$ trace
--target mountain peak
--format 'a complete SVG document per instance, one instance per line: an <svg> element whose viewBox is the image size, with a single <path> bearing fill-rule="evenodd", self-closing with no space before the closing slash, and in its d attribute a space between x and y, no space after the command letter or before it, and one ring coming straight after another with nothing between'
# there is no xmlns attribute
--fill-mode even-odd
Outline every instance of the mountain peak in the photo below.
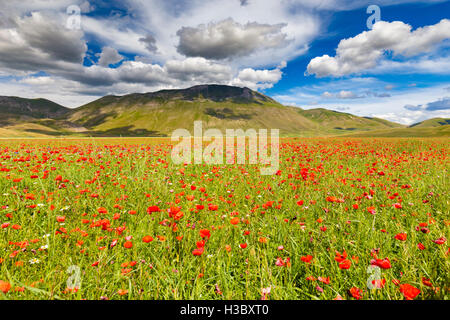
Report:
<svg viewBox="0 0 450 320"><path fill-rule="evenodd" d="M5 117L3 118L22 116L27 116L37 118L51 118L63 115L70 109L49 100L41 98L34 99L30 99L12 96L0 96L0 113Z"/></svg>
<svg viewBox="0 0 450 320"><path fill-rule="evenodd" d="M147 98L154 98L188 100L193 100L204 99L219 102L227 100L231 100L236 103L260 103L267 102L276 103L276 101L269 97L256 91L250 89L246 87L240 87L216 84L202 84L183 89L166 89L154 92L150 92L142 94L133 94L130 96L143 96ZM131 95L121 97L123 98Z"/></svg>

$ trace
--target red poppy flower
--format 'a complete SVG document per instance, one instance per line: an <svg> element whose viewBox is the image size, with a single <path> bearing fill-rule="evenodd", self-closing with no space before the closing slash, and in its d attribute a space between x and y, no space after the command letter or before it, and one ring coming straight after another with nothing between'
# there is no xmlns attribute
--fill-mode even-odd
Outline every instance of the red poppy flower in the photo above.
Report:
<svg viewBox="0 0 450 320"><path fill-rule="evenodd" d="M25 198L31 200L35 200L35 195L30 193L26 193L28 194L25 194Z"/></svg>
<svg viewBox="0 0 450 320"><path fill-rule="evenodd" d="M440 237L442 238L439 238L435 240L432 241L435 243L441 245L445 243L446 242L446 238L444 237Z"/></svg>
<svg viewBox="0 0 450 320"><path fill-rule="evenodd" d="M204 247L199 247L201 248L197 248L192 251L193 255L196 256L200 256L202 255L204 251Z"/></svg>
<svg viewBox="0 0 450 320"><path fill-rule="evenodd" d="M128 293L128 290L123 289L119 289L117 292L120 296L125 295Z"/></svg>
<svg viewBox="0 0 450 320"><path fill-rule="evenodd" d="M341 254L337 251L336 250L335 261L340 262L344 261L347 257L347 254L345 250L344 250L342 254Z"/></svg>
<svg viewBox="0 0 450 320"><path fill-rule="evenodd" d="M413 300L421 291L415 287L409 284L403 284L401 285L400 286L400 291L404 296L407 300Z"/></svg>
<svg viewBox="0 0 450 320"><path fill-rule="evenodd" d="M402 204L400 203L395 203L393 206L397 209L401 209L402 208Z"/></svg>
<svg viewBox="0 0 450 320"><path fill-rule="evenodd" d="M147 209L147 213L150 214L154 212L160 212L160 208L157 206L149 206Z"/></svg>
<svg viewBox="0 0 450 320"><path fill-rule="evenodd" d="M233 217L230 221L231 224L235 225L239 223L240 221L241 220L237 217Z"/></svg>
<svg viewBox="0 0 450 320"><path fill-rule="evenodd" d="M97 209L98 213L105 214L107 213L107 209L103 207L101 207Z"/></svg>
<svg viewBox="0 0 450 320"><path fill-rule="evenodd" d="M4 293L5 295L11 288L11 284L8 282L1 280L0 281L0 291Z"/></svg>
<svg viewBox="0 0 450 320"><path fill-rule="evenodd" d="M152 241L153 241L153 237L152 237L148 235L144 236L142 240L144 241L142 242L149 243Z"/></svg>
<svg viewBox="0 0 450 320"><path fill-rule="evenodd" d="M131 241L127 241L124 243L124 247L128 249L132 248L133 247L133 243Z"/></svg>
<svg viewBox="0 0 450 320"><path fill-rule="evenodd" d="M405 241L407 238L407 234L405 233L401 233L397 234L394 238L401 241Z"/></svg>
<svg viewBox="0 0 450 320"><path fill-rule="evenodd" d="M183 217L183 213L179 210L181 210L181 207L173 207L175 206L171 207L170 208L168 211L169 212L169 216L175 220L178 220L182 218Z"/></svg>
<svg viewBox="0 0 450 320"><path fill-rule="evenodd" d="M197 248L202 248L204 247L206 242L205 240L200 240L202 241L197 241L196 244Z"/></svg>
<svg viewBox="0 0 450 320"><path fill-rule="evenodd" d="M211 235L209 230L207 229L201 229L199 233L200 233L200 237L202 238L206 238L209 239Z"/></svg>
<svg viewBox="0 0 450 320"><path fill-rule="evenodd" d="M319 281L325 284L330 284L330 277L324 278L319 276L318 278L318 282Z"/></svg>
<svg viewBox="0 0 450 320"><path fill-rule="evenodd" d="M358 300L360 300L362 298L362 294L363 294L362 290L356 287L352 287L349 291L352 296Z"/></svg>
<svg viewBox="0 0 450 320"><path fill-rule="evenodd" d="M351 261L347 259L343 260L343 261L339 263L339 268L342 269L349 269L351 266Z"/></svg>
<svg viewBox="0 0 450 320"><path fill-rule="evenodd" d="M377 259L371 260L371 265L377 266L383 269L389 269L391 268L391 264L389 259L387 258L383 258L385 259Z"/></svg>
<svg viewBox="0 0 450 320"><path fill-rule="evenodd" d="M306 263L310 263L313 258L313 256L311 255L306 255L308 256L303 256L301 257L301 261L305 262Z"/></svg>

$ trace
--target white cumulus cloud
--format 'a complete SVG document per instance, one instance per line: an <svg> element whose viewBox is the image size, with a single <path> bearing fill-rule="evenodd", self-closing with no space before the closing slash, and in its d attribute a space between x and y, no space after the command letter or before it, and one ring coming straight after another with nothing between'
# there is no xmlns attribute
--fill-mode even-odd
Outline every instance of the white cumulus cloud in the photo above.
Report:
<svg viewBox="0 0 450 320"><path fill-rule="evenodd" d="M408 57L432 51L436 46L444 40L450 38L450 20L444 19L437 24L418 28L413 31L411 26L400 21L389 22L381 21L375 23L372 30L362 32L355 37L341 40L337 47L335 56L324 55L311 60L307 67L307 74L314 74L318 77L335 76L339 77L345 75L359 72L376 67L378 60L382 57L385 52L390 51L395 55L400 55Z"/></svg>

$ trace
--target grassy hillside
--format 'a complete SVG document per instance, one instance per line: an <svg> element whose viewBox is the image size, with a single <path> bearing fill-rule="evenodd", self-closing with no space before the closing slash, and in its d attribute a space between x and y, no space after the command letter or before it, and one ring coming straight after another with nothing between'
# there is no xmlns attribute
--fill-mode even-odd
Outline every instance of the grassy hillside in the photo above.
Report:
<svg viewBox="0 0 450 320"><path fill-rule="evenodd" d="M439 127L445 125L449 125L450 123L450 118L432 118L412 125L409 127L415 127L419 128L426 127Z"/></svg>
<svg viewBox="0 0 450 320"><path fill-rule="evenodd" d="M381 130L377 130L368 132L360 133L355 133L344 136L355 137L441 137L450 136L450 119L446 118L433 118L412 125L408 127L400 129L396 128Z"/></svg>
<svg viewBox="0 0 450 320"><path fill-rule="evenodd" d="M30 99L15 97L0 96L0 128L1 126L0 136L18 136L23 137L28 136L33 137L40 136L72 134L78 132L86 131L86 129L64 119L71 109L65 107L46 99Z"/></svg>
<svg viewBox="0 0 450 320"><path fill-rule="evenodd" d="M446 137L450 136L450 128L449 124L444 126L436 127L419 127L397 128L393 129L377 130L365 132L358 132L350 134L344 135L342 137Z"/></svg>
<svg viewBox="0 0 450 320"><path fill-rule="evenodd" d="M164 90L156 93L127 95L122 97L107 96L76 109L68 116L68 120L88 129L96 134L109 135L145 135L168 136L174 129L185 128L192 132L194 120L203 120L203 128L217 128L221 130L242 128L243 129L278 128L283 135L296 135L309 136L321 130L320 125L306 118L300 114L295 109L283 106L265 95L243 88L210 85L199 88L195 87L184 90Z"/></svg>
<svg viewBox="0 0 450 320"><path fill-rule="evenodd" d="M320 125L323 131L336 134L346 134L350 131L361 131L378 130L392 128L403 128L403 125L378 118L361 117L346 113L320 108L304 110L298 110L301 115Z"/></svg>
<svg viewBox="0 0 450 320"><path fill-rule="evenodd" d="M46 99L29 99L17 97L0 96L0 112L2 115L0 122L4 123L10 121L16 121L22 119L32 119L55 118L63 117L70 109Z"/></svg>

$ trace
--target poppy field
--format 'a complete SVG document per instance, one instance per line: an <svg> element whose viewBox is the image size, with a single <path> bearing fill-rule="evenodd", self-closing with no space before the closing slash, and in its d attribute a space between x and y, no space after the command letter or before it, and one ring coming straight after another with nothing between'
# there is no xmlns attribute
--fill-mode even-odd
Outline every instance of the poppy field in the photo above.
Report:
<svg viewBox="0 0 450 320"><path fill-rule="evenodd" d="M449 140L445 138L427 139L404 139L284 138L280 140L280 165L276 175L260 176L259 165L184 165L171 162L171 139L159 138L59 139L0 140L0 299L249 299L253 300L316 299L386 299L399 300L446 299L450 298L449 197L448 192Z"/></svg>

